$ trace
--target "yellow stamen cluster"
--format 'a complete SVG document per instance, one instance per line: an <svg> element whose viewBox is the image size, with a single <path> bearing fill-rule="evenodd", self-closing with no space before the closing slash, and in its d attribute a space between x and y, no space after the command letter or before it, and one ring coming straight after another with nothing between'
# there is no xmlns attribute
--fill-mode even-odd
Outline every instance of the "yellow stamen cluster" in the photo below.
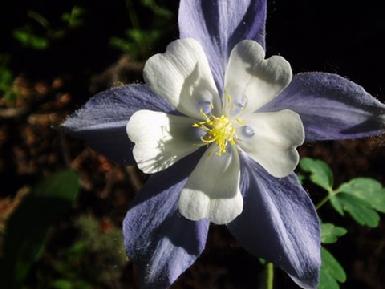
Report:
<svg viewBox="0 0 385 289"><path fill-rule="evenodd" d="M223 115L219 117L212 116L212 115L208 116L202 112L202 114L206 119L205 121L201 121L193 124L193 126L204 130L206 133L201 139L203 143L207 144L214 143L218 146L218 150L217 155L220 156L224 153L226 153L228 144L229 143L233 145L235 144L235 135L236 131L231 122L228 118Z"/></svg>

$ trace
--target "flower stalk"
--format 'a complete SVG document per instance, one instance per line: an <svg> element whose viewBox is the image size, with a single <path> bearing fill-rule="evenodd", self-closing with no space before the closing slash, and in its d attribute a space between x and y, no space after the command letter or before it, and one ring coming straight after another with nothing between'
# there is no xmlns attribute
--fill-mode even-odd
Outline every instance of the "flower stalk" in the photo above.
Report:
<svg viewBox="0 0 385 289"><path fill-rule="evenodd" d="M274 279L274 268L273 263L269 262L266 265L266 289L273 289Z"/></svg>

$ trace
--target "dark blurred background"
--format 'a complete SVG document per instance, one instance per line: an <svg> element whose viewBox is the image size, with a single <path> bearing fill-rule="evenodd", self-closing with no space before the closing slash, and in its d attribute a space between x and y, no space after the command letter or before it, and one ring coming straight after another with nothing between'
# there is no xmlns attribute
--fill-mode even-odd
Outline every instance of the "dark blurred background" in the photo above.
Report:
<svg viewBox="0 0 385 289"><path fill-rule="evenodd" d="M75 170L80 181L80 190L73 189L73 204L56 220L51 212L29 210L30 217L13 221L16 236L48 219L55 220L43 228L42 247L25 248L26 256L15 256L29 263L20 269L16 263L9 264L25 272L18 277L24 289L43 289L138 288L135 267L125 255L121 240L120 225L129 203L147 178L135 168L118 166L80 142L65 136L55 129L68 114L81 107L94 93L115 85L142 81L141 70L146 59L155 53L164 51L167 43L178 38L177 21L178 0L51 1L33 0L27 1L13 0L0 3L0 246L6 235L6 224L12 214L35 189L37 183L47 181L57 172L67 168ZM364 86L366 90L379 99L385 102L385 16L385 5L383 1L337 1L278 0L269 2L267 29L267 55L280 54L291 63L294 72L321 71L338 73ZM173 288L234 288L245 289L258 288L263 280L263 268L257 259L244 251L223 227L212 225L207 247L203 255L176 283ZM354 222L340 217L326 205L320 213L328 220L344 226L350 231L340 242L329 247L347 271L348 280L341 288L385 289L385 224L374 230L357 226ZM336 185L353 177L373 177L385 184L385 138L378 137L364 140L307 144L301 148L301 155L322 159L333 168ZM284 273L276 271L276 288L297 288ZM311 185L305 184L313 200L321 200L323 192ZM4 249L0 254L8 255Z"/></svg>

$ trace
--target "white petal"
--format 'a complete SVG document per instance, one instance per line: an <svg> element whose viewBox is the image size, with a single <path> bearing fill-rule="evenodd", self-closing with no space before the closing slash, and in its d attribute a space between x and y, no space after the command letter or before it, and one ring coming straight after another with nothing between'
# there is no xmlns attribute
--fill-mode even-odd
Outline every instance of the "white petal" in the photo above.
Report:
<svg viewBox="0 0 385 289"><path fill-rule="evenodd" d="M285 177L295 169L299 161L299 155L295 148L304 143L304 127L299 115L291 110L282 110L277 112L259 113L250 114L244 119L246 126L239 128L237 132L239 146L252 158L266 169L273 176L279 178Z"/></svg>
<svg viewBox="0 0 385 289"><path fill-rule="evenodd" d="M238 216L243 211L243 199L239 189L239 180L240 176L239 157L237 149L233 147L230 152L220 156L216 155L217 149L217 145L211 145L205 153L191 174L184 188L181 193L179 201L179 212L188 219L196 221L202 219L207 218L212 222L218 224L225 224L230 222Z"/></svg>
<svg viewBox="0 0 385 289"><path fill-rule="evenodd" d="M171 115L164 113L147 110L140 110L132 115L126 127L127 133L131 141L135 143L133 154L139 168L145 173L155 173L165 169L173 164L177 161L199 148L200 143L199 135L196 129L192 127L194 121L185 117Z"/></svg>
<svg viewBox="0 0 385 289"><path fill-rule="evenodd" d="M262 47L255 41L246 40L237 44L232 50L225 76L225 95L231 97L232 105L231 110L235 110L232 114L237 114L241 109L243 114L254 112L275 97L291 82L292 76L292 72L290 64L283 58L279 56L272 56L271 58L264 60L265 53ZM229 106L226 102L225 106L228 110ZM228 100L228 97L224 97L225 101Z"/></svg>
<svg viewBox="0 0 385 289"><path fill-rule="evenodd" d="M189 38L173 41L167 47L166 53L154 55L147 61L144 70L144 78L147 84L151 87L153 91L163 97L178 110L186 115L198 119L202 119L200 109L208 106L213 105L216 113L220 112L221 108L219 96L214 82L206 56L200 44L196 40Z"/></svg>

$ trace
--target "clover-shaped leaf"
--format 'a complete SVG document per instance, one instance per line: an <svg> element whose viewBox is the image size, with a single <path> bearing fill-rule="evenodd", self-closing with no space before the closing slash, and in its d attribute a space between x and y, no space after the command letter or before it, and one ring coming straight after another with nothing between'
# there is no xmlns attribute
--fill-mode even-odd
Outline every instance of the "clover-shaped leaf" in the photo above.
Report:
<svg viewBox="0 0 385 289"><path fill-rule="evenodd" d="M356 178L342 184L338 190L338 191L354 196L359 199L364 201L370 205L374 209L380 212L385 213L385 190L382 186L380 182L370 178Z"/></svg>
<svg viewBox="0 0 385 289"><path fill-rule="evenodd" d="M300 163L300 168L304 171L310 173L310 178L312 182L318 185L323 188L329 192L332 190L333 182L333 175L331 170L329 166L324 162L320 160L308 158L303 158Z"/></svg>
<svg viewBox="0 0 385 289"><path fill-rule="evenodd" d="M377 227L380 220L379 212L385 213L385 189L380 182L370 178L355 178L340 185L339 189L333 189L333 175L329 166L324 162L320 160L308 158L303 158L300 163L300 166L303 171L310 173L310 180L327 191L328 195L316 206L318 209L328 201L330 201L332 206L340 215L344 215L346 212L358 223L364 226L372 227Z"/></svg>
<svg viewBox="0 0 385 289"><path fill-rule="evenodd" d="M334 224L330 223L322 223L321 226L321 242L324 243L328 244L329 243L335 243L339 237L340 237L346 234L347 232L347 230L345 228L336 226Z"/></svg>
<svg viewBox="0 0 385 289"><path fill-rule="evenodd" d="M318 289L340 289L340 283L344 283L346 280L346 274L343 268L340 264L330 252L323 247L321 247L321 260L322 260L320 276L320 284Z"/></svg>
<svg viewBox="0 0 385 289"><path fill-rule="evenodd" d="M380 219L378 212L385 212L385 190L379 182L373 179L367 178L355 178L343 184L334 192L330 195L330 200L334 208L342 215L346 212L348 212L356 222L362 225L370 227L377 227Z"/></svg>

